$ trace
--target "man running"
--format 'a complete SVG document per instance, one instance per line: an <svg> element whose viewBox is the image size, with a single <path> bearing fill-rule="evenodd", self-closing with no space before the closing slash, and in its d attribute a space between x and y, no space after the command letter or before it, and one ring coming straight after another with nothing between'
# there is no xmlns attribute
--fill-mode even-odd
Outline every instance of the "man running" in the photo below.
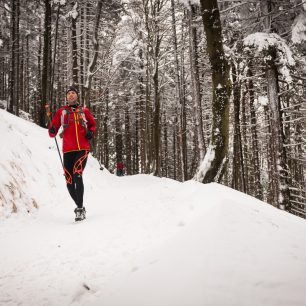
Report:
<svg viewBox="0 0 306 306"><path fill-rule="evenodd" d="M68 105L61 107L56 113L49 126L49 137L55 137L62 125L63 131L60 135L63 140L63 154L64 172L69 193L77 206L74 211L75 213L75 221L80 221L86 219L86 211L83 205L83 200L84 188L82 176L90 149L90 140L93 136L95 131L96 125L95 121L89 109L81 106L78 101L78 90L72 86L66 91L66 97Z"/></svg>

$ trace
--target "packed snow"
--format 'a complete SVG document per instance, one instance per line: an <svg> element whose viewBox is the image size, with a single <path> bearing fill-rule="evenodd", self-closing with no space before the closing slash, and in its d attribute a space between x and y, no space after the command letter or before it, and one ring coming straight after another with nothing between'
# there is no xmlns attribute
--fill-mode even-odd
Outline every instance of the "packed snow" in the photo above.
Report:
<svg viewBox="0 0 306 306"><path fill-rule="evenodd" d="M105 170L101 171L98 163L91 155L84 173L87 219L80 223L74 223L73 204L66 189L60 161L54 141L48 137L46 130L0 109L0 128L2 143L0 150L0 246L0 305L10 306L15 305L50 305L160 306L273 305L305 305L306 284L304 280L306 272L306 224L305 220L284 212L251 197L215 183L206 185L193 181L182 183L168 179L145 175L117 177Z"/></svg>

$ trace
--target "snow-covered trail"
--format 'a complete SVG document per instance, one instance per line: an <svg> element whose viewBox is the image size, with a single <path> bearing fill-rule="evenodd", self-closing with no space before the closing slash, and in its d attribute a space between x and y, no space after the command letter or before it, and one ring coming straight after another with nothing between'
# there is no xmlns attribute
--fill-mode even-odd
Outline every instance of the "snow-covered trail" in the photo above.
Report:
<svg viewBox="0 0 306 306"><path fill-rule="evenodd" d="M1 263L0 270L0 305L61 305L80 304L85 297L84 305L88 305L87 299L108 290L112 291L112 284L110 280L116 275L120 275L120 271L127 268L133 270L135 256L157 244L168 239L183 228L187 222L196 216L194 205L194 201L189 205L192 189L185 193L178 187L182 184L171 180L159 179L151 176L141 175L133 177L118 178L110 174L105 174L99 170L95 161L91 158L84 173L85 189L85 203L87 210L87 221L79 223L74 222L73 204L66 189L60 191L65 193L59 197L64 200L60 203L48 204L41 206L38 212L28 216L14 216L2 222L0 226ZM51 196L57 198L57 191L55 186L51 186L45 195L46 201L51 200Z"/></svg>
<svg viewBox="0 0 306 306"><path fill-rule="evenodd" d="M180 183L144 175L120 178L107 175L101 182L101 188L96 192L89 192L93 185L87 181L86 197L88 218L85 222L73 223L72 203L60 203L51 209L48 205L31 216L12 217L0 224L1 263L0 270L0 305L106 305L110 306L129 305L163 306L238 305L303 305L306 286L303 280L306 272L306 243L301 239L306 232L306 226L303 220L282 212L242 194L216 184L206 186L193 182Z"/></svg>
<svg viewBox="0 0 306 306"><path fill-rule="evenodd" d="M0 130L5 146L0 147L0 305L47 306L89 306L212 306L266 306L278 305L305 306L306 242L306 221L276 209L251 197L217 184L205 185L191 181L183 183L145 175L118 178L106 171L100 171L98 163L91 155L84 173L85 193L84 203L87 209L87 221L74 223L74 206L66 188L54 141L48 138L45 130L0 110ZM17 210L17 214L12 214L11 210Z"/></svg>

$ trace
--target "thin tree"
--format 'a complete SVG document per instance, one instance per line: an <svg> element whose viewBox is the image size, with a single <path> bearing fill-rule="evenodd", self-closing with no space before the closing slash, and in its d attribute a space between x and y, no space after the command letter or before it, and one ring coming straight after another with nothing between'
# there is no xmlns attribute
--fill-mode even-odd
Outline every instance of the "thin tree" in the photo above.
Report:
<svg viewBox="0 0 306 306"><path fill-rule="evenodd" d="M39 125L45 128L45 105L48 100L48 92L50 76L49 66L51 61L51 52L50 48L51 36L51 4L50 0L44 0L45 6L44 30L44 35L43 58L42 75L41 88L41 101L39 115Z"/></svg>

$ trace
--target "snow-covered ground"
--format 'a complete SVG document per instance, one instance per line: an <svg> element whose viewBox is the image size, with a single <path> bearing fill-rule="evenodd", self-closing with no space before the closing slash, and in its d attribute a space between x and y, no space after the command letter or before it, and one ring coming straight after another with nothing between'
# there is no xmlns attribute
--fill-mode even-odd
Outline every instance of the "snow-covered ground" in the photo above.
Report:
<svg viewBox="0 0 306 306"><path fill-rule="evenodd" d="M74 223L73 204L67 192L59 158L54 141L48 137L47 131L0 109L0 131L1 135L0 166L0 305L57 306L73 305L120 306L155 306L278 305L306 305L306 221L276 209L251 197L217 184L204 185L193 181L181 183L172 180L143 175L118 178L104 170L100 172L98 163L91 155L84 173L85 189L85 203L88 219L81 223Z"/></svg>

